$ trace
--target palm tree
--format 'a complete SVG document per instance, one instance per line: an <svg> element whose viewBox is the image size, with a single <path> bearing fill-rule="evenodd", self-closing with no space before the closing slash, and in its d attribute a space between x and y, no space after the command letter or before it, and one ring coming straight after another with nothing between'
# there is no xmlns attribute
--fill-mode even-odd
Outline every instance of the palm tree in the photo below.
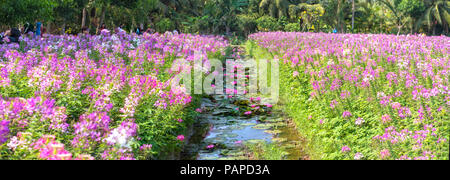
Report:
<svg viewBox="0 0 450 180"><path fill-rule="evenodd" d="M450 6L450 2L446 0L429 0L425 2L427 7L428 7L424 14L422 16L418 21L415 27L419 27L425 24L428 28L429 32L432 29L434 36L436 33L436 27L439 23L443 28L443 32L448 35L448 30L450 22L450 17L449 12Z"/></svg>
<svg viewBox="0 0 450 180"><path fill-rule="evenodd" d="M264 13L268 13L273 17L278 18L283 16L288 17L288 11L290 3L288 0L262 0L260 3L259 8L260 6L260 11Z"/></svg>
<svg viewBox="0 0 450 180"><path fill-rule="evenodd" d="M393 14L396 20L395 21L396 24L398 29L397 34L398 35L400 34L403 27L409 20L410 22L410 17L406 17L405 13L400 10L398 6L399 4L392 0L380 0L380 2L384 4Z"/></svg>

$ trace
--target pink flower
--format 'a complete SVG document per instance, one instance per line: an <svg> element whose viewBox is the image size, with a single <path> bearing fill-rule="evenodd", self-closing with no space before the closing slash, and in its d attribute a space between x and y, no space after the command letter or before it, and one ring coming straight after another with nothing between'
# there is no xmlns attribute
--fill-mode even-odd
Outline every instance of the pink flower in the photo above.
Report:
<svg viewBox="0 0 450 180"><path fill-rule="evenodd" d="M347 111L344 111L342 115L344 118L352 116L351 112Z"/></svg>
<svg viewBox="0 0 450 180"><path fill-rule="evenodd" d="M299 74L299 72L295 71L293 73L293 77L297 77Z"/></svg>
<svg viewBox="0 0 450 180"><path fill-rule="evenodd" d="M391 156L391 155L388 149L383 149L380 153L381 159L384 159Z"/></svg>
<svg viewBox="0 0 450 180"><path fill-rule="evenodd" d="M268 108L272 108L273 106L270 104L266 104L267 109Z"/></svg>
<svg viewBox="0 0 450 180"><path fill-rule="evenodd" d="M152 148L152 144L145 144L141 146L140 149L141 151L148 150Z"/></svg>
<svg viewBox="0 0 450 180"><path fill-rule="evenodd" d="M210 149L212 149L216 146L212 144L210 145L209 145L205 148Z"/></svg>
<svg viewBox="0 0 450 180"><path fill-rule="evenodd" d="M248 111L243 114L247 115L251 115L252 113L252 111Z"/></svg>
<svg viewBox="0 0 450 180"><path fill-rule="evenodd" d="M183 122L183 118L182 120L181 118L177 120L180 124L181 123Z"/></svg>
<svg viewBox="0 0 450 180"><path fill-rule="evenodd" d="M344 91L342 92L341 93L341 99L345 99L349 97L351 96L349 95L351 95L349 91Z"/></svg>
<svg viewBox="0 0 450 180"><path fill-rule="evenodd" d="M391 102L391 107L394 109L399 109L401 106L401 104L397 102L393 102L392 104Z"/></svg>
<svg viewBox="0 0 450 180"><path fill-rule="evenodd" d="M344 153L349 152L351 149L347 146L346 145L341 148L341 152Z"/></svg>
<svg viewBox="0 0 450 180"><path fill-rule="evenodd" d="M178 135L177 138L177 140L182 141L185 139L184 135Z"/></svg>
<svg viewBox="0 0 450 180"><path fill-rule="evenodd" d="M199 108L198 107L195 111L199 113L202 113L202 110Z"/></svg>
<svg viewBox="0 0 450 180"><path fill-rule="evenodd" d="M337 100L332 100L330 104L330 108L333 109L335 108L338 103Z"/></svg>
<svg viewBox="0 0 450 180"><path fill-rule="evenodd" d="M390 116L387 114L386 114L382 116L382 123L384 124L391 121L392 120Z"/></svg>

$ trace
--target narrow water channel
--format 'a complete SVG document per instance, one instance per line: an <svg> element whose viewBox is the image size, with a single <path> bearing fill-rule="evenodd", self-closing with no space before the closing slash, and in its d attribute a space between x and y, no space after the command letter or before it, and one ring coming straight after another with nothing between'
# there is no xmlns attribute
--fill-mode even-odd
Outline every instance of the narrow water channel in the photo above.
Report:
<svg viewBox="0 0 450 180"><path fill-rule="evenodd" d="M254 159L246 146L250 144L263 143L269 144L271 143L284 151L282 159L293 160L305 159L306 155L302 150L302 143L304 142L297 132L294 126L290 125L288 119L283 116L281 112L272 110L272 107L268 107L263 97L257 98L252 98L245 95L237 95L233 96L223 95L212 95L202 99L201 107L202 112L192 129L187 145L181 155L181 159L188 160L229 160ZM245 114L243 110L247 111L248 109L252 109L252 114Z"/></svg>

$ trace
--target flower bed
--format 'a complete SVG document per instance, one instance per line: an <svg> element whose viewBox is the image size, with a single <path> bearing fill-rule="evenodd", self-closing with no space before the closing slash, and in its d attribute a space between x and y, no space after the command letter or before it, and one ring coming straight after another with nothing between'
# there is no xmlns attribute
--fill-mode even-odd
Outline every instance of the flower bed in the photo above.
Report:
<svg viewBox="0 0 450 180"><path fill-rule="evenodd" d="M92 36L50 36L40 39L31 39L24 37L20 45L4 44L0 48L0 159L160 159L180 150L183 143L176 137L185 133L188 126L192 124L195 113L194 108L198 99L186 93L183 86L171 87L171 81L179 71L170 71L173 59L182 58L186 61L193 61L194 52L200 52L204 56L221 56L228 44L222 37L166 33L168 34L147 34L140 36L123 34Z"/></svg>
<svg viewBox="0 0 450 180"><path fill-rule="evenodd" d="M448 159L449 149L449 113L450 99L449 78L450 63L449 58L449 38L444 36L436 37L380 35L304 33L268 32L270 33L257 33L249 36L254 56L267 59L266 55L282 62L280 73L281 106L296 122L301 133L308 138L310 155L315 159Z"/></svg>

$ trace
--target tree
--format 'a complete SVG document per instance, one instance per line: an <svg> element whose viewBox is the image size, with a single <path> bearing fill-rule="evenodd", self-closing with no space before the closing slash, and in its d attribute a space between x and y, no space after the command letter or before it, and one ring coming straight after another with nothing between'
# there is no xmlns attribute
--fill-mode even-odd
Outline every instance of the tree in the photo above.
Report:
<svg viewBox="0 0 450 180"><path fill-rule="evenodd" d="M290 3L288 0L262 0L260 3L259 8L260 6L260 11L264 14L270 14L272 17L277 18L281 17L283 16L288 17L288 11Z"/></svg>
<svg viewBox="0 0 450 180"><path fill-rule="evenodd" d="M397 31L397 35L399 35L403 27L407 22L408 19L404 18L406 17L406 13L402 11L400 7L399 6L402 0L380 0L393 14L395 17L395 22L398 30Z"/></svg>
<svg viewBox="0 0 450 180"><path fill-rule="evenodd" d="M301 3L297 5L290 5L289 10L289 15L291 18L291 20L300 21L299 23L301 27L301 29L305 31L309 31L310 29L314 30L320 28L319 21L320 17L324 16L325 10L321 4L313 4ZM319 28L314 28L317 27Z"/></svg>
<svg viewBox="0 0 450 180"><path fill-rule="evenodd" d="M426 25L429 31L430 30L432 29L432 34L435 35L436 31L437 25L441 25L443 30L443 33L448 34L448 30L450 22L450 17L449 12L450 6L450 2L445 0L427 0L429 1L425 1L427 9L426 9L424 14L422 16L418 21L416 25L416 27L421 27L419 26Z"/></svg>
<svg viewBox="0 0 450 180"><path fill-rule="evenodd" d="M410 22L411 26L410 25L411 34L413 33L415 28L414 27L415 21L423 14L425 10L425 6L423 2L423 0L401 0L398 6L399 11L403 12L405 16L410 18Z"/></svg>
<svg viewBox="0 0 450 180"><path fill-rule="evenodd" d="M52 18L53 9L56 5L55 1L51 0L41 0L37 1L33 0L8 1L2 0L4 1L0 1L0 17L1 15L0 23L5 25L14 26L20 23L29 22L34 23L34 21L38 20L42 21L46 21Z"/></svg>

